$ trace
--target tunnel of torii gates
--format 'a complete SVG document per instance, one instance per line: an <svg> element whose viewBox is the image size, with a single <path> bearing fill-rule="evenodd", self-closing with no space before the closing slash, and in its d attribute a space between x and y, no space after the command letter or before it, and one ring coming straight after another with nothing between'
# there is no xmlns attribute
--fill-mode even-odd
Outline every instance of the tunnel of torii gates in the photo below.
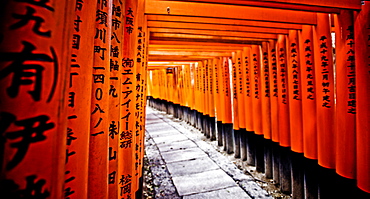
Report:
<svg viewBox="0 0 370 199"><path fill-rule="evenodd" d="M144 148L145 108L148 96L150 105L178 116L200 128L212 139L216 139L227 151L243 158L281 184L283 191L290 192L302 173L294 171L295 164L309 160L353 182L364 192L370 192L370 106L370 2L357 0L175 0L171 1L161 0L3 0L0 4L1 13L0 56L0 108L1 198L126 198L140 198L143 181L142 173ZM310 172L303 177L308 181L326 174ZM240 147L245 140L246 136L250 145ZM261 152L265 159L258 158Z"/></svg>

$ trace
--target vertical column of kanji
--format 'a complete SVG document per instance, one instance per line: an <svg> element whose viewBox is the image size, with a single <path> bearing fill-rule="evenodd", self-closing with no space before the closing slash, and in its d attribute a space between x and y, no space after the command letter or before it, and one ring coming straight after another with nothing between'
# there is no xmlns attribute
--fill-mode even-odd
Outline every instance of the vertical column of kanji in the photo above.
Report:
<svg viewBox="0 0 370 199"><path fill-rule="evenodd" d="M278 88L278 82L277 55L276 48L277 50L277 43L273 40L269 40L269 52L270 52L269 56L270 64L269 63L270 76L269 81L270 79L271 95L270 101L271 113L271 138L273 142L279 142L279 108L278 95L279 97Z"/></svg>
<svg viewBox="0 0 370 199"><path fill-rule="evenodd" d="M357 186L364 191L370 193L370 149L369 145L370 141L370 103L369 105L370 97L370 5L368 1L362 6L362 10L358 13L355 19L354 29L355 31L355 46L356 58L355 62L356 66L357 104L356 125L356 153L357 165L356 170Z"/></svg>
<svg viewBox="0 0 370 199"><path fill-rule="evenodd" d="M204 101L203 99L204 105L204 110L203 117L204 115L203 126L203 130L206 136L209 137L208 125L209 111L209 105L208 101L209 97L208 92L208 74L209 60L204 60L203 71L203 91Z"/></svg>
<svg viewBox="0 0 370 199"><path fill-rule="evenodd" d="M90 11L96 9L96 1L88 4L80 0L76 1L75 12L75 16L73 25L74 29L73 31L72 48L70 71L68 110L67 142L66 159L65 186L64 190L66 198L87 198L88 190L87 192L88 176L89 142L90 136L88 132L90 132L90 125L80 125L83 124L89 124L90 120L92 70L93 60L93 52L95 29L95 27L90 25L95 22L96 13Z"/></svg>
<svg viewBox="0 0 370 199"><path fill-rule="evenodd" d="M279 97L278 95L279 125L279 142L281 146L288 147L290 146L290 137L289 104L288 84L287 75L287 66L286 51L287 53L286 44L286 35L278 35L277 48L278 54L277 58L277 62L278 68L277 66L278 82L278 91Z"/></svg>
<svg viewBox="0 0 370 199"><path fill-rule="evenodd" d="M237 72L238 74L236 61L237 57L236 52L232 52L231 62L232 64L232 69L231 73L232 77L231 79L232 83L232 103L233 121L233 129L235 130L239 130L239 121L238 102L238 87Z"/></svg>
<svg viewBox="0 0 370 199"><path fill-rule="evenodd" d="M317 91L317 124L318 146L318 161L321 166L328 168L335 168L335 139L334 116L334 84L333 69L332 46L332 42L330 30L330 19L328 14L317 14L317 25L314 30L314 37L315 69L315 78Z"/></svg>
<svg viewBox="0 0 370 199"><path fill-rule="evenodd" d="M315 80L314 54L312 28L312 26L308 25L303 25L301 33L300 49L301 61L301 77L302 105L302 109L303 133L303 147L304 156L311 159L317 159L317 136L316 103L316 88L314 78Z"/></svg>
<svg viewBox="0 0 370 199"><path fill-rule="evenodd" d="M242 51L238 50L236 53L236 60L237 70L238 94L238 103L239 109L238 107L239 117L239 127L242 129L246 129L246 125L245 108L245 95L244 97L245 90L244 86L245 84L245 80L243 77L245 72L245 68L242 61Z"/></svg>
<svg viewBox="0 0 370 199"><path fill-rule="evenodd" d="M135 69L135 76L136 80L135 89L135 106L134 112L135 128L135 134L134 132L136 142L135 143L135 150L133 158L135 162L134 165L135 185L134 182L132 188L135 195L138 190L140 186L141 168L142 163L141 154L143 144L142 142L143 138L144 120L143 122L144 101L143 103L144 91L144 85L143 85L145 81L143 73L145 69L145 57L144 55L145 51L144 38L146 35L144 28L143 1L138 1L138 6L136 16L137 23L136 42L135 49L131 49L135 51L135 57L134 62L136 62Z"/></svg>
<svg viewBox="0 0 370 199"><path fill-rule="evenodd" d="M121 198L130 198L134 196L135 192L133 188L135 177L134 167L135 163L134 156L134 148L136 143L135 128L135 105L136 67L136 53L135 55L137 32L137 0L126 0L125 5L124 16L123 45L122 50L123 56L122 60L121 93L120 102L121 100L120 133L120 138L119 143L118 156L121 161L118 162L118 176L119 180L118 185L118 196ZM160 97L162 97L162 93L160 93ZM162 77L162 74L158 75Z"/></svg>
<svg viewBox="0 0 370 199"><path fill-rule="evenodd" d="M252 76L253 70L252 72L251 67L252 63L250 58L251 56L251 47L244 47L243 49L242 58L243 62L243 66L245 69L244 77L245 81L245 108L245 116L246 130L249 131L253 131L253 105Z"/></svg>
<svg viewBox="0 0 370 199"><path fill-rule="evenodd" d="M234 157L239 158L240 156L240 130L239 123L240 119L239 116L239 110L238 97L239 93L238 84L239 86L238 79L237 56L237 52L232 52L231 62L232 66L232 72L231 70L232 79L231 77L232 85L232 100L233 124L233 134L234 134L232 138L234 141Z"/></svg>
<svg viewBox="0 0 370 199"><path fill-rule="evenodd" d="M261 78L261 96L262 100L261 104L262 108L261 107L262 116L262 120L263 132L264 138L269 139L271 139L271 118L270 111L271 113L270 100L270 79L269 66L270 68L269 56L270 52L269 51L269 43L267 42L263 42L261 46L262 52L262 57Z"/></svg>
<svg viewBox="0 0 370 199"><path fill-rule="evenodd" d="M200 100L195 100L198 99L199 99L199 67L197 61L194 65L194 97L195 95L193 102L195 113L195 125L198 129L197 120L197 118L199 110L199 104Z"/></svg>
<svg viewBox="0 0 370 199"><path fill-rule="evenodd" d="M198 86L199 91L198 92L199 98L196 99L200 99L198 103L198 107L197 110L199 114L198 121L199 123L198 128L202 130L202 119L204 102L203 89L203 62L199 61L198 64L198 80L199 88Z"/></svg>
<svg viewBox="0 0 370 199"><path fill-rule="evenodd" d="M140 115L135 117L138 118L140 126L140 135L139 158L139 181L138 190L135 197L140 198L142 194L143 184L143 169L144 147L145 127L146 115L147 83L147 79L145 75L147 72L148 39L147 37L148 33L146 21L146 16L144 16L144 1L140 1L140 8L138 12L142 19L140 22L142 29L140 29L140 25L138 31L142 30L141 33L142 38L138 33L138 40L137 49L140 53L142 57L139 57L139 53L137 53L137 60L139 68L140 68L141 74L137 75L137 81L141 80L140 81L140 94L135 97L139 98L140 106Z"/></svg>
<svg viewBox="0 0 370 199"><path fill-rule="evenodd" d="M214 96L215 96L214 91L214 83L213 85L214 79L214 69L215 61L214 59L210 59L209 61L208 72L208 90L209 96L208 100L209 108L209 116L210 116L209 120L209 124L210 136L211 140L215 140L216 138L215 131L216 133L215 126L216 121L215 116L216 118L215 112L216 106Z"/></svg>
<svg viewBox="0 0 370 199"><path fill-rule="evenodd" d="M215 89L214 93L215 98L216 110L217 136L217 140L218 146L222 146L223 145L222 141L223 141L222 131L223 111L223 101L222 103L223 95L223 89L222 62L222 58L218 57L214 59L214 89Z"/></svg>
<svg viewBox="0 0 370 199"><path fill-rule="evenodd" d="M110 65L109 72L110 70L109 89L109 115L108 119L109 125L108 134L109 138L109 169L108 174L109 194L109 198L118 198L118 163L119 159L117 158L118 144L120 128L120 111L121 81L121 70L120 63L122 59L123 26L122 28L122 24L124 11L124 4L119 0L112 0L112 30L110 40L111 40L110 51Z"/></svg>
<svg viewBox="0 0 370 199"><path fill-rule="evenodd" d="M194 64L192 63L191 62L188 66L188 83L189 89L187 93L186 93L188 104L189 110L191 114L193 109L194 91L194 71L193 73L194 68ZM191 120L193 119L191 115L189 119ZM192 122L190 121L189 121L190 123Z"/></svg>
<svg viewBox="0 0 370 199"><path fill-rule="evenodd" d="M221 57L219 58L217 58L217 63L218 89L218 93L219 107L217 110L217 117L218 117L217 121L221 121L222 122L217 125L221 126L224 121L225 117L224 116L224 101L225 103L224 96L224 82L223 84L224 78L224 73L223 62L223 58ZM220 128L219 130L221 130Z"/></svg>
<svg viewBox="0 0 370 199"><path fill-rule="evenodd" d="M225 143L225 148L224 148L227 152L228 153L232 153L233 151L233 130L232 103L232 92L230 86L231 88L231 69L230 64L232 64L231 60L228 59L230 58L224 57L223 60L223 68L224 72L223 76L224 80L223 79L224 85L224 108L223 106L224 112L224 119L223 132Z"/></svg>
<svg viewBox="0 0 370 199"><path fill-rule="evenodd" d="M1 2L0 65L0 132L1 136L0 140L0 196L7 198L63 198L63 193L66 143L67 113L66 103L68 99L67 91L71 51L70 45L72 37L72 25L75 3L71 1L56 1L14 0Z"/></svg>
<svg viewBox="0 0 370 199"><path fill-rule="evenodd" d="M353 19L353 11L342 10L339 14L334 15L336 42L336 96L336 120L335 124L336 128L336 172L340 175L354 180L356 174L355 171L356 165L355 140L356 136L355 134L356 104L355 55L355 51Z"/></svg>
<svg viewBox="0 0 370 199"><path fill-rule="evenodd" d="M108 176L107 178L108 170L108 145L109 109L109 94L108 96L110 76L109 72L111 39L112 15L112 1L98 0L97 2L95 26L94 48L92 89L90 134L89 157L88 197L108 198Z"/></svg>
<svg viewBox="0 0 370 199"><path fill-rule="evenodd" d="M253 101L252 99L253 107L253 125L254 129L253 129L256 134L260 135L263 133L262 128L262 119L261 110L262 112L261 103L261 91L261 63L260 46L256 45L252 45L251 50L251 58L252 62L251 63L251 67L253 67L253 73L251 70L251 77L252 91L252 95Z"/></svg>
<svg viewBox="0 0 370 199"><path fill-rule="evenodd" d="M301 78L300 63L298 34L297 30L289 30L288 40L287 59L287 75L289 98L290 130L291 150L299 153L303 153L303 148L302 115L302 105L301 82Z"/></svg>

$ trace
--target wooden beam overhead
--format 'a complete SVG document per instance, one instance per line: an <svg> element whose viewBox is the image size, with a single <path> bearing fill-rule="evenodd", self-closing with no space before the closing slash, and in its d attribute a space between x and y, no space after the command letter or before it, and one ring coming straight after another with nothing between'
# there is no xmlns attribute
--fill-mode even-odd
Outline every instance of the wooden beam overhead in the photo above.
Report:
<svg viewBox="0 0 370 199"><path fill-rule="evenodd" d="M173 33L156 33L151 32L150 34L150 38L170 38L189 39L189 40L196 39L201 39L218 40L237 41L243 42L244 41L266 41L267 39L260 38L256 37L255 38L239 37L222 36L216 35L207 35L193 34Z"/></svg>
<svg viewBox="0 0 370 199"><path fill-rule="evenodd" d="M215 57L209 56L162 56L158 55L156 56L149 56L149 61L175 61L173 60L180 61L194 61L192 62L201 61L207 59L211 59Z"/></svg>
<svg viewBox="0 0 370 199"><path fill-rule="evenodd" d="M244 49L241 47L227 46L223 46L205 45L207 44L201 45L196 45L178 44L179 45L167 44L163 45L157 44L152 44L149 46L149 50L182 50L201 51L223 51L221 52L228 51L233 51L240 50Z"/></svg>
<svg viewBox="0 0 370 199"><path fill-rule="evenodd" d="M257 33L278 34L288 34L288 30L286 29L271 28L253 27L239 26L212 24L189 23L179 22L166 22L152 21L148 21L148 28L153 28L180 29L201 30L219 31L242 32Z"/></svg>
<svg viewBox="0 0 370 199"><path fill-rule="evenodd" d="M149 44L150 46L154 44L165 45L202 45L220 47L218 46L235 47L244 47L250 45L260 45L263 43L259 42L254 42L249 44L235 43L221 43L213 42L203 43L207 41L188 41L170 40L149 40Z"/></svg>
<svg viewBox="0 0 370 199"><path fill-rule="evenodd" d="M290 10L265 8L246 6L228 5L216 4L192 2L165 1L151 0L147 0L145 7L145 15L166 15L185 16L208 17L214 18L235 19L239 19L257 21L276 22L280 22L296 24L309 24L313 25L316 24L316 13ZM166 10L169 6L169 12Z"/></svg>
<svg viewBox="0 0 370 199"><path fill-rule="evenodd" d="M292 24L277 22L252 21L248 20L234 19L227 19L199 17L185 16L162 15L161 15L148 15L147 18L148 21L174 22L194 23L207 24L219 24L237 26L261 27L270 28L291 29L302 29L302 25L298 24Z"/></svg>
<svg viewBox="0 0 370 199"><path fill-rule="evenodd" d="M149 32L154 33L161 33L182 34L194 34L198 35L217 36L227 36L232 37L251 38L272 39L277 39L277 35L275 34L256 33L242 32L234 32L218 30L202 30L182 29L176 29L156 28L151 28L150 27Z"/></svg>
<svg viewBox="0 0 370 199"><path fill-rule="evenodd" d="M230 52L209 52L191 51L148 51L149 56L156 56L160 55L165 56L197 56L214 57L230 56L233 54Z"/></svg>
<svg viewBox="0 0 370 199"><path fill-rule="evenodd" d="M218 4L239 5L256 7L273 8L292 10L296 10L313 12L332 13L339 13L340 9L348 9L357 10L361 9L361 0L302 0L246 0L190 0L191 2L210 3ZM184 0L164 0L167 1L175 1L190 2Z"/></svg>

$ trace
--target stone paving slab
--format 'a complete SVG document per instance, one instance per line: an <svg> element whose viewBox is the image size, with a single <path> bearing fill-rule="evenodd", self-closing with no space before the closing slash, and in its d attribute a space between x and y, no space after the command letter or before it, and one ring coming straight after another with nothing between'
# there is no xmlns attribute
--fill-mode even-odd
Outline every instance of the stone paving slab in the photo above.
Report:
<svg viewBox="0 0 370 199"><path fill-rule="evenodd" d="M201 149L197 148L190 148L188 149L178 150L167 152L165 152L161 153L164 160L167 163L182 161L187 160L191 160L197 158L204 157L208 157Z"/></svg>
<svg viewBox="0 0 370 199"><path fill-rule="evenodd" d="M229 188L223 189L207 192L195 194L191 195L183 196L183 199L252 199L249 195L244 192L240 187L231 187Z"/></svg>
<svg viewBox="0 0 370 199"><path fill-rule="evenodd" d="M195 143L189 140L185 140L183 141L179 141L166 144L163 144L157 145L158 149L162 152L165 152L177 150L182 150L190 148L195 148L198 146Z"/></svg>
<svg viewBox="0 0 370 199"><path fill-rule="evenodd" d="M208 157L204 157L206 158L198 158L191 160L187 160L178 162L170 163L167 164L167 167L172 176L182 176L194 174L218 169L221 168Z"/></svg>
<svg viewBox="0 0 370 199"><path fill-rule="evenodd" d="M196 193L211 191L229 187L234 187L238 185L233 181L233 179L220 169L216 169L218 170L213 170L195 174L183 176L173 177L174 186L175 185L180 196L188 195Z"/></svg>
<svg viewBox="0 0 370 199"><path fill-rule="evenodd" d="M174 135L162 137L153 137L153 139L156 143L157 145L162 144L166 144L178 141L181 141L189 139L185 136L181 134L177 135Z"/></svg>
<svg viewBox="0 0 370 199"><path fill-rule="evenodd" d="M158 131L152 132L154 131L148 131L151 133L151 137L155 138L156 137L163 137L167 136L180 135L184 135L179 132L174 130L170 130L172 131Z"/></svg>

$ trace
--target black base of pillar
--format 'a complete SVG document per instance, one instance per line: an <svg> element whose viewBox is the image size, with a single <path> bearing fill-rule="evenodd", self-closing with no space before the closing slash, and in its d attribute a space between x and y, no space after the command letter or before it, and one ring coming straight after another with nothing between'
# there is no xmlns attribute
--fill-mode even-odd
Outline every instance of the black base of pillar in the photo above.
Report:
<svg viewBox="0 0 370 199"><path fill-rule="evenodd" d="M278 185L280 182L280 174L279 170L280 160L280 147L278 143L274 142L273 141L272 148L272 154L273 154L272 158L273 164L273 179Z"/></svg>
<svg viewBox="0 0 370 199"><path fill-rule="evenodd" d="M223 129L222 125L223 125L221 121L217 121L217 136L218 146L223 146L223 138L222 129Z"/></svg>
<svg viewBox="0 0 370 199"><path fill-rule="evenodd" d="M240 141L241 134L240 130L238 130L234 129L234 157L236 158L240 158L240 150L241 146Z"/></svg>
<svg viewBox="0 0 370 199"><path fill-rule="evenodd" d="M265 171L264 160L264 140L263 135L254 135L255 137L256 145L255 143L256 151L256 159L255 157L256 163L256 171L260 172L264 172Z"/></svg>
<svg viewBox="0 0 370 199"><path fill-rule="evenodd" d="M298 153L291 151L290 156L291 154L291 166L292 188L292 197L295 198L304 198L304 166L303 161L304 163L304 158L302 153Z"/></svg>
<svg viewBox="0 0 370 199"><path fill-rule="evenodd" d="M247 149L247 164L251 166L255 166L256 149L255 146L255 136L253 131L247 131L246 135Z"/></svg>
<svg viewBox="0 0 370 199"><path fill-rule="evenodd" d="M223 124L223 134L225 142L224 149L228 154L229 154L233 153L234 143L234 135L233 124L232 124L226 123L228 124Z"/></svg>
<svg viewBox="0 0 370 199"><path fill-rule="evenodd" d="M272 153L272 141L270 140L264 139L264 154L265 170L265 174L266 178L272 179L273 178L273 174Z"/></svg>
<svg viewBox="0 0 370 199"><path fill-rule="evenodd" d="M246 129L240 129L240 155L242 160L245 161L247 160L247 147L246 136L247 132Z"/></svg>
<svg viewBox="0 0 370 199"><path fill-rule="evenodd" d="M306 199L317 199L318 197L318 164L317 160L314 160L306 158L304 160L304 187L305 195Z"/></svg>
<svg viewBox="0 0 370 199"><path fill-rule="evenodd" d="M214 117L209 117L209 125L210 137L211 141L217 140L216 139L216 118Z"/></svg>
<svg viewBox="0 0 370 199"><path fill-rule="evenodd" d="M282 193L287 194L291 194L291 185L292 187L291 178L291 165L290 148L288 147L281 147L280 152L280 162L279 166L280 180L280 188Z"/></svg>

